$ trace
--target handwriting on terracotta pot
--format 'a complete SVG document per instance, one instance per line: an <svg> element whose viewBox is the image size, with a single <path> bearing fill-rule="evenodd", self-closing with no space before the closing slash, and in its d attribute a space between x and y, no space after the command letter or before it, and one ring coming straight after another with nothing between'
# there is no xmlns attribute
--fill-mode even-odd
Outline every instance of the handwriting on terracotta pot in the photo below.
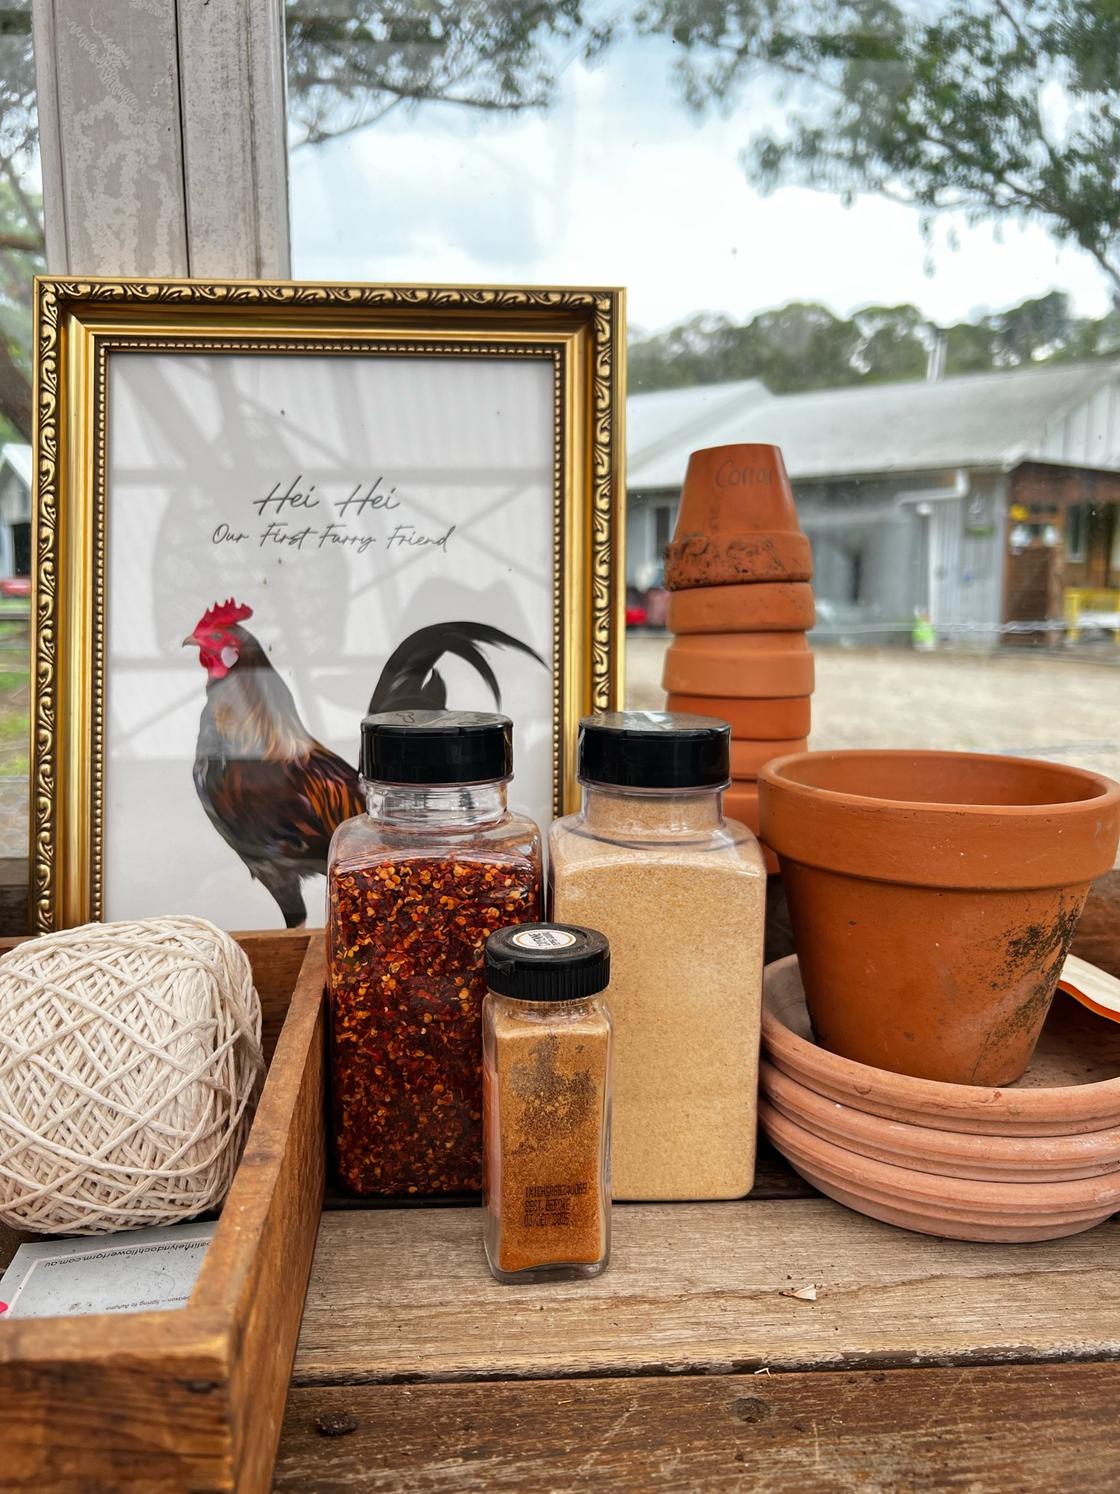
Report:
<svg viewBox="0 0 1120 1494"><path fill-rule="evenodd" d="M717 469L715 480L717 487L726 488L757 486L773 486L775 481L775 474L772 466L767 465L753 466L740 466L729 458Z"/></svg>

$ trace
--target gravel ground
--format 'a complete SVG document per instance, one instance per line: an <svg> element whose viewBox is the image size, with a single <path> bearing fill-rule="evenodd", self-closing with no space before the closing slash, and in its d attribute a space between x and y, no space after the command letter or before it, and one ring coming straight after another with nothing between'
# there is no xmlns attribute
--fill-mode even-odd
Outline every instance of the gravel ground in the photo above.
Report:
<svg viewBox="0 0 1120 1494"><path fill-rule="evenodd" d="M1096 659L1000 652L985 656L946 653L828 648L817 650L811 747L823 749L860 746L965 749L1042 757L1120 777L1120 648ZM633 635L628 640L627 701L636 708L660 708L664 702L660 679L665 636Z"/></svg>

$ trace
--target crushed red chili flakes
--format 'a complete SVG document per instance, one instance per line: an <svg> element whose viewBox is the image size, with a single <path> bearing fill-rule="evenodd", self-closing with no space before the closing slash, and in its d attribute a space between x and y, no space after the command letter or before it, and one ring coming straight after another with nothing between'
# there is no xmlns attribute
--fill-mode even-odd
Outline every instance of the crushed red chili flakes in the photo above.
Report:
<svg viewBox="0 0 1120 1494"><path fill-rule="evenodd" d="M330 998L335 1158L339 1182L356 1193L398 1196L479 1191L482 1181L481 1006L486 991L482 954L488 935L499 927L539 918L538 870L532 859L484 860L416 856L334 869L330 881Z"/></svg>

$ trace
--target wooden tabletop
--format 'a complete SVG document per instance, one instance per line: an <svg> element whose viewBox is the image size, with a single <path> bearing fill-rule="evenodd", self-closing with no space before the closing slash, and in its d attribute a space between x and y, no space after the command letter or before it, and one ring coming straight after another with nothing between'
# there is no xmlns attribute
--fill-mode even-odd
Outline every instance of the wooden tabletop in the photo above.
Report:
<svg viewBox="0 0 1120 1494"><path fill-rule="evenodd" d="M1117 1489L1120 1453L1120 1219L1064 1241L1010 1246L953 1243L893 1229L808 1193L781 1165L764 1166L757 1196L735 1203L616 1206L611 1268L596 1281L524 1287L499 1286L486 1271L476 1208L328 1212L323 1221L275 1476L279 1490L548 1491L595 1489L943 1490ZM812 1287L816 1300L789 1294Z"/></svg>
<svg viewBox="0 0 1120 1494"><path fill-rule="evenodd" d="M738 1204L616 1205L612 1265L596 1282L524 1288L497 1286L486 1272L477 1210L445 1209L336 1212L324 1216L275 1479L280 1490L427 1494L694 1491L938 1491L1117 1494L1120 1474L1120 1218L1067 1241L1001 1247L940 1241L875 1223L821 1198L764 1148L754 1193ZM1097 880L1080 925L1074 951L1120 976L1120 870ZM783 899L772 895L767 904L768 960L793 949ZM782 1294L814 1285L815 1302Z"/></svg>

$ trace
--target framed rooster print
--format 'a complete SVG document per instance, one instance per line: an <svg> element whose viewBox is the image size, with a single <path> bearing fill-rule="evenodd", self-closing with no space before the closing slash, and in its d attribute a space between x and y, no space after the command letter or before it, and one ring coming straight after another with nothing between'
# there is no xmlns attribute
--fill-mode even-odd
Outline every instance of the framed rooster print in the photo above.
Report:
<svg viewBox="0 0 1120 1494"><path fill-rule="evenodd" d="M196 913L231 929L322 924L326 851L334 826L360 803L356 765L360 718L372 708L504 709L514 720L515 770L510 799L543 823L573 804L575 724L582 713L618 704L622 639L622 292L608 290L46 279L38 281L31 909L37 930L162 913ZM315 792L325 764L332 792Z"/></svg>

